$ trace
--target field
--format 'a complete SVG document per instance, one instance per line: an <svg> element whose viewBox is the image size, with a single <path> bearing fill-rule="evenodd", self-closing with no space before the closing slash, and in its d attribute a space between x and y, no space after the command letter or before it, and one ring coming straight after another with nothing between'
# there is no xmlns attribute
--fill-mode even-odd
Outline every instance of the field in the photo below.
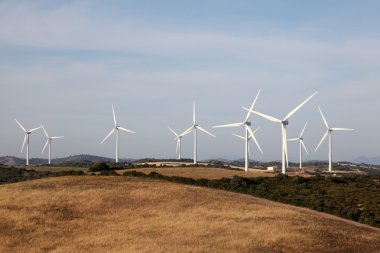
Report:
<svg viewBox="0 0 380 253"><path fill-rule="evenodd" d="M47 171L54 172L71 171L81 171L85 172L88 171L88 168L78 167L72 167L62 166L64 167L56 166L34 166L28 168L32 169L36 171ZM19 166L18 167L22 168L25 166Z"/></svg>
<svg viewBox="0 0 380 253"><path fill-rule="evenodd" d="M153 168L138 168L133 170L147 174L151 172L157 172L163 175L170 176L178 176L191 178L198 179L203 178L212 179L231 178L236 175L242 177L272 177L277 175L277 173L272 172L264 170L254 169L250 168L248 172L246 172L241 168L234 166L231 167L235 169L226 169L209 167L205 166L195 167L179 167L180 163L176 163L147 163L150 164L154 164L157 166L164 164L170 165L176 167L169 167L159 168L161 167ZM305 177L309 177L311 175L309 173L301 172L288 172L287 175L292 176L301 175ZM118 170L117 173L122 174L127 170Z"/></svg>
<svg viewBox="0 0 380 253"><path fill-rule="evenodd" d="M86 176L49 178L0 186L0 252L265 252L380 252L380 230L375 228L305 209L268 201L246 195L143 178Z"/></svg>
<svg viewBox="0 0 380 253"><path fill-rule="evenodd" d="M243 177L271 177L277 174L261 170L254 170L247 172L240 170L230 170L218 168L196 167L195 168L187 167L185 168L177 167L175 168L150 168L132 169L136 171L141 172L148 174L151 172L157 172L163 175L172 176L176 176L187 177L197 179L203 178L212 179L219 179L224 177L231 178L236 175ZM127 170L116 171L121 174Z"/></svg>

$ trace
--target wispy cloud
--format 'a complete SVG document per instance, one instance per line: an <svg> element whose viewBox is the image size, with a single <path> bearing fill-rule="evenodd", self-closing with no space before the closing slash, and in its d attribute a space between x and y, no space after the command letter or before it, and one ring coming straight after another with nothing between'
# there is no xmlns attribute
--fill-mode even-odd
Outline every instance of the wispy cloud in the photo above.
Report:
<svg viewBox="0 0 380 253"><path fill-rule="evenodd" d="M54 50L96 50L132 52L141 54L189 56L196 54L200 57L208 57L224 55L225 57L255 59L265 62L278 62L288 59L290 65L296 61L307 62L314 62L359 61L363 63L379 63L380 49L380 38L348 38L331 40L321 39L309 39L300 34L292 33L290 37L282 33L266 35L255 32L247 35L226 32L216 32L206 29L188 30L184 31L174 24L170 27L164 27L154 24L148 24L125 17L122 22L97 17L91 10L92 5L87 2L77 2L48 9L42 9L30 3L21 3L7 2L0 5L0 43L21 46Z"/></svg>

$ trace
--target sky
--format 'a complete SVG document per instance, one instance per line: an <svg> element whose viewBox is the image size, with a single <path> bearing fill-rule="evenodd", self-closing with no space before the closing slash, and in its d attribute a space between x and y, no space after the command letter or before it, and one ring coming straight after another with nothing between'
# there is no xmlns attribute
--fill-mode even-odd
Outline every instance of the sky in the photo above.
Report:
<svg viewBox="0 0 380 253"><path fill-rule="evenodd" d="M241 107L249 107L260 88L262 90L254 110L281 118L314 92L320 92L289 120L288 138L296 138L307 120L304 141L310 153L305 160L327 160L327 142L313 152L326 129L317 108L319 104L331 126L355 128L355 132L338 132L333 135L334 161L352 160L361 155L372 156L380 155L379 149L380 75L380 30L379 1L253 1L199 0L187 1L101 0L82 1L0 1L0 155L26 156L20 152L24 134L16 123L15 118L28 129L43 125L51 136L62 135L66 137L52 143L53 157L84 154L114 157L115 141L114 136L101 145L100 142L113 127L111 104L115 106L116 116L120 125L136 132L135 134L120 133L120 158L175 158L174 137L167 127L181 132L192 125L192 104L195 99L198 124L215 134L216 139L199 132L198 138L198 159L222 158L234 159L243 158L243 141L231 134L243 134L243 128L212 129L212 126L243 121L246 113ZM263 155L252 145L252 159L266 161L281 160L281 129L279 125L254 115L249 118L254 128L260 127L256 136L263 150ZM46 140L41 130L31 134L31 157L48 157L40 151ZM183 157L192 157L192 135L183 138ZM292 162L298 160L298 147L296 143L289 143L289 157Z"/></svg>

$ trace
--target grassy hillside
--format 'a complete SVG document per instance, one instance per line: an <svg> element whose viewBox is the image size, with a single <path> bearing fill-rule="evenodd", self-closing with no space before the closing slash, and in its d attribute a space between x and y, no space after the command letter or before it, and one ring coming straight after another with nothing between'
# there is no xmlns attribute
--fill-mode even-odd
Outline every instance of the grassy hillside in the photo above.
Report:
<svg viewBox="0 0 380 253"><path fill-rule="evenodd" d="M67 177L49 178L0 186L0 252L182 252L380 252L380 230L317 212L259 199L246 195L143 178L86 176L79 177Z"/></svg>

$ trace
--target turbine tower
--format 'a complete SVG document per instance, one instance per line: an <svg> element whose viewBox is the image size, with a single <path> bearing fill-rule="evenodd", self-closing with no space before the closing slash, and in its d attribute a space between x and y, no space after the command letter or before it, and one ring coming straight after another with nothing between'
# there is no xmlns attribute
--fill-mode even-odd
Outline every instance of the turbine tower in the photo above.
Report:
<svg viewBox="0 0 380 253"><path fill-rule="evenodd" d="M45 128L44 127L43 125L42 128L47 138L47 140L42 150L41 154L43 154L44 151L48 144L49 146L49 151L48 164L51 164L51 141L54 139L59 139L65 137L63 136L49 137L49 136Z"/></svg>
<svg viewBox="0 0 380 253"><path fill-rule="evenodd" d="M254 111L254 113L264 118L273 122L281 124L282 138L282 173L286 175L286 168L288 165L288 160L287 141L286 128L289 123L288 119L289 120L291 116L292 116L302 107L314 96L319 92L317 91L309 97L298 106L288 113L283 120L278 119L274 117L258 112ZM249 109L245 108L243 108L247 110Z"/></svg>
<svg viewBox="0 0 380 253"><path fill-rule="evenodd" d="M298 138L288 139L288 141L299 141L299 157L300 161L299 164L299 168L302 169L302 162L303 156L302 147L306 152L308 155L309 153L304 143L304 139L303 135L306 127L307 126L307 122L306 122L303 129L302 130L300 136Z"/></svg>
<svg viewBox="0 0 380 253"><path fill-rule="evenodd" d="M352 131L355 129L345 128L330 128L325 117L324 116L319 106L318 108L319 110L323 120L327 129L326 133L325 133L320 142L315 150L315 153L326 138L328 135L329 139L329 167L328 169L330 173L332 170L332 135L333 131Z"/></svg>
<svg viewBox="0 0 380 253"><path fill-rule="evenodd" d="M194 164L197 164L197 130L199 130L213 137L215 137L216 136L207 131L203 128L197 124L196 119L195 105L195 101L193 101L193 125L186 130L181 134L183 136L193 131L194 131Z"/></svg>
<svg viewBox="0 0 380 253"><path fill-rule="evenodd" d="M256 139L254 134L260 129L258 127L254 132L253 130L253 135L251 135L248 137L248 151L247 155L248 159L249 162L249 157L251 154L250 149L251 151L250 146L250 142L249 142L252 138L253 139L258 149L260 150L261 154L263 154L263 152L257 141L257 139ZM235 136L245 141L247 139L244 137L236 134L232 134ZM248 171L248 168L246 168L245 171Z"/></svg>
<svg viewBox="0 0 380 253"><path fill-rule="evenodd" d="M120 130L131 133L136 133L132 131L122 127L117 124L114 108L113 104L112 106L113 118L114 122L114 126L113 128L103 140L102 139L101 145L106 140L114 133L116 133L116 149L115 160L117 164L119 160L119 130Z"/></svg>
<svg viewBox="0 0 380 253"><path fill-rule="evenodd" d="M187 133L177 134L174 130L169 127L168 128L176 137L177 138L173 139L177 141L176 149L176 153L178 156L178 160L181 160L181 141L182 137L189 133L189 132Z"/></svg>
<svg viewBox="0 0 380 253"><path fill-rule="evenodd" d="M41 126L40 126L36 128L31 129L27 131L17 120L16 118L15 120L20 127L24 132L25 134L22 146L21 153L23 152L23 149L25 145L25 141L27 143L26 152L26 165L29 165L29 135L36 130L37 130L43 127Z"/></svg>
<svg viewBox="0 0 380 253"><path fill-rule="evenodd" d="M244 126L245 128L245 138L244 136L245 142L245 170L247 173L249 165L248 143L250 136L255 142L257 146L258 144L258 143L251 128L251 122L248 121L251 114L255 105L257 100L260 93L260 89L249 109L245 119L244 122L228 124L223 125L213 126L213 128L235 127ZM262 149L258 146L260 150Z"/></svg>

